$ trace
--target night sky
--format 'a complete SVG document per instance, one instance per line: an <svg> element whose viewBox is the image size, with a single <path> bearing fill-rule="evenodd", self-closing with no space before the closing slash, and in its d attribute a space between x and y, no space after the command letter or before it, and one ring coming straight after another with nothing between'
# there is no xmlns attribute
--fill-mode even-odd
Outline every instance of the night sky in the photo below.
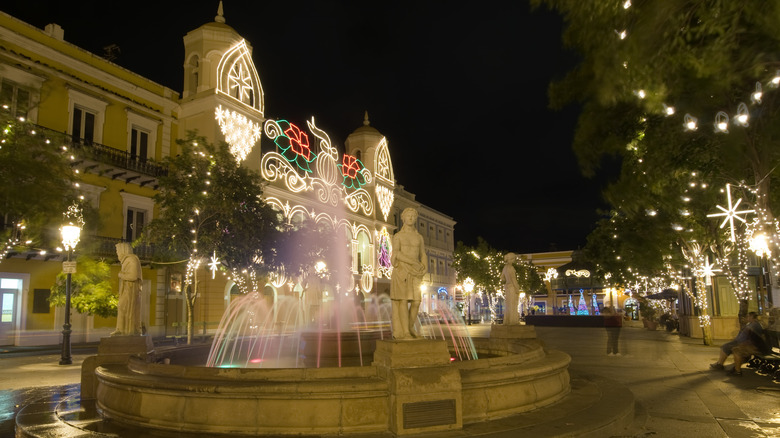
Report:
<svg viewBox="0 0 780 438"><path fill-rule="evenodd" d="M605 178L590 180L581 176L571 146L578 108L556 111L548 110L547 87L552 78L560 77L576 64L576 57L561 50L561 19L548 10L532 11L524 1L462 3L447 1L384 2L276 1L225 0L224 9L225 22L250 42L265 96L265 115L302 125L313 116L341 149L348 134L361 125L366 109L372 125L388 138L396 179L421 202L457 220L455 238L472 245L480 235L497 248L521 253L582 248L597 219L597 208L605 208L599 194ZM145 1L119 2L96 1L13 1L0 6L1 10L42 29L47 23L57 23L65 30L65 40L99 55L111 43L121 48L115 63L180 92L183 80L183 35L215 18L219 1Z"/></svg>

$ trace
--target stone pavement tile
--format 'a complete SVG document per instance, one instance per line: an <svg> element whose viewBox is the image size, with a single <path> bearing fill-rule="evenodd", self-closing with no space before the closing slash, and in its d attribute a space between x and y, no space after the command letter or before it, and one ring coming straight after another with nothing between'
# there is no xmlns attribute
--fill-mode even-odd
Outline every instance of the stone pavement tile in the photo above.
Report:
<svg viewBox="0 0 780 438"><path fill-rule="evenodd" d="M744 438L767 437L772 435L767 435L764 429L753 421L736 419L719 419L718 421L726 434L730 438Z"/></svg>
<svg viewBox="0 0 780 438"><path fill-rule="evenodd" d="M707 407L715 418L744 418L745 415L740 407L738 406L718 388L712 385L701 385L695 389L700 398L705 402Z"/></svg>
<svg viewBox="0 0 780 438"><path fill-rule="evenodd" d="M654 438L675 438L679 437L692 438L731 438L723 430L718 422L710 417L694 417L680 418L682 415L675 415L672 417L666 417L655 415L649 418L644 427L645 435L639 434L635 436L651 436Z"/></svg>

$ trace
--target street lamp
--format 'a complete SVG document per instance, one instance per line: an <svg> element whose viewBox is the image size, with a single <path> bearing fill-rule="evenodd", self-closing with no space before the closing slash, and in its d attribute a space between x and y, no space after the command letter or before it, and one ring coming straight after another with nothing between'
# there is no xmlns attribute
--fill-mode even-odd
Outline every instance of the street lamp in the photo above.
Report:
<svg viewBox="0 0 780 438"><path fill-rule="evenodd" d="M66 291L65 314L62 335L62 352L59 365L68 365L72 364L71 347L71 326L70 322L71 302L71 275L76 272L76 262L71 260L71 253L79 242L81 229L84 223L80 208L74 203L64 215L64 222L60 230L64 248L67 252L67 261L63 261L63 272L66 273Z"/></svg>
<svg viewBox="0 0 780 438"><path fill-rule="evenodd" d="M474 288L475 282L468 276L463 283L464 290L466 291L468 299L468 311L467 309L468 315L468 325L471 325L470 302L471 304L471 294Z"/></svg>

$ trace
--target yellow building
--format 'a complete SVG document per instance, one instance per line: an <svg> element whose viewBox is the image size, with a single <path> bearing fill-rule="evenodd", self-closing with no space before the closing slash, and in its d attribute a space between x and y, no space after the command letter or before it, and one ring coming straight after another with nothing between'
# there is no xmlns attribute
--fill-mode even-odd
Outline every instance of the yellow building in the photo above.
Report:
<svg viewBox="0 0 780 438"><path fill-rule="evenodd" d="M116 284L117 265L114 243L135 240L157 213L153 200L159 177L167 172L161 160L178 153L176 141L192 129L214 142L227 140L244 165L260 172L268 183L264 193L266 201L283 212L286 221L295 225L296 215L307 215L317 221L327 221L348 237L352 280L347 292L366 295L388 291L390 268L383 265L388 240L399 225L400 210L410 206L419 209L419 229L426 240L430 273L423 281L430 291L454 291L455 276L450 267L454 245L454 219L418 202L394 180L388 140L369 124L367 114L363 124L347 138L343 154L321 145L322 134L313 119L300 131L307 133L320 159L312 163L312 174L293 168L305 186L296 186L275 172L285 165L274 142L284 121L266 119L262 86L252 60L252 47L218 14L214 20L184 35L184 89L181 94L65 41L65 30L53 23L41 30L0 11L0 79L3 110L32 122L39 135L61 138L72 155L72 167L79 175L81 195L100 211L101 222L94 235L81 236L101 248L91 255L113 261L112 281ZM63 309L50 307L46 301L63 259L61 254L30 249L10 253L0 263L0 283L3 317L0 327L0 345L43 345L59 343L64 316ZM186 313L182 290L183 265L151 265L151 248L139 247L134 250L143 262L142 322L152 336L183 336ZM213 331L230 301L233 284L203 268L197 273L200 293L195 310L196 334ZM116 321L72 313L73 342L96 341L113 330ZM274 293L294 293L296 279L273 285ZM344 165L364 176L348 180ZM249 129L234 132L226 127L240 125Z"/></svg>
<svg viewBox="0 0 780 438"><path fill-rule="evenodd" d="M158 164L162 158L174 152L177 133L178 94L173 91L66 42L63 29L52 24L41 30L0 12L0 81L2 85L3 110L27 119L42 137L63 138L57 133L65 133L65 142L51 147L67 147L73 155L72 166L80 175L80 193L101 212L101 224L95 235L82 237L101 242L98 257L116 258L113 244L122 240L132 240L154 216L153 196L158 176L167 170ZM3 295L4 322L0 334L0 344L57 344L64 316L61 308L49 308L46 300L57 273L61 270L61 257L32 250L10 255L0 263L0 286ZM151 328L161 316L158 270L144 269L144 321ZM114 321L73 314L73 342L96 340L113 329Z"/></svg>

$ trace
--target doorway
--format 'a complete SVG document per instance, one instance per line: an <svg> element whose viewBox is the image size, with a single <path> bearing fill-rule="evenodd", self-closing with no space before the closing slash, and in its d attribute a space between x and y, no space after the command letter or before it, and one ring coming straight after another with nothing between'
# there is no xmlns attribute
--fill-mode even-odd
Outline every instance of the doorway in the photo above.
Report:
<svg viewBox="0 0 780 438"><path fill-rule="evenodd" d="M0 291L0 345L13 345L16 328L17 309L18 305L17 300L17 290L3 287ZM4 287L8 279L2 279ZM19 280L10 280L14 282Z"/></svg>

